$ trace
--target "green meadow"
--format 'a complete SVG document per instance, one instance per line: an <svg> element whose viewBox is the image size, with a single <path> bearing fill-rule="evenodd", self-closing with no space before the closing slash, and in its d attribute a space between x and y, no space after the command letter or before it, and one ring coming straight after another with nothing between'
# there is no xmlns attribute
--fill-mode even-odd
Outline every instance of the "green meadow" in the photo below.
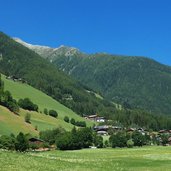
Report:
<svg viewBox="0 0 171 171"><path fill-rule="evenodd" d="M31 133L33 135L38 135L38 133L31 124L29 124L25 122L24 123L24 118L14 114L14 113L11 112L6 108L2 106L0 106L0 135L9 135L11 133L17 134L22 131L22 132L27 133Z"/></svg>
<svg viewBox="0 0 171 171"><path fill-rule="evenodd" d="M35 103L39 106L39 113L35 112L26 111L21 109L19 114L20 116L15 115L5 108L1 106L0 107L0 134L8 134L12 133L16 134L21 131L25 133L31 133L34 135L38 135L38 132L39 131L48 129L52 129L58 127L62 127L66 129L66 130L70 130L74 127L71 124L64 122L63 118L67 115L70 119L73 118L77 121L86 121L87 125L89 126L93 125L93 123L89 121L86 120L78 115L68 108L58 102L49 96L34 88L26 84L23 84L19 82L15 82L11 80L6 79L2 74L2 79L4 83L5 90L9 90L14 98L17 100L28 97L29 98ZM45 108L49 109L47 110L53 109L57 111L58 113L58 117L57 119L47 115L43 114L44 107ZM27 112L31 114L31 124L28 124L24 122L24 118ZM39 128L37 132L35 129L35 127Z"/></svg>
<svg viewBox="0 0 171 171"><path fill-rule="evenodd" d="M62 127L69 131L70 130L74 127L70 124L63 121L64 120L54 118L48 115L41 114L36 112L32 112L20 109L20 114L18 115L16 115L8 110L8 109L2 106L0 106L0 135L9 135L12 133L16 134L15 135L22 131L24 133L29 133L37 136L39 133L39 131L56 128L57 127ZM26 123L24 119L27 112L31 114L31 124ZM37 127L37 130L34 129Z"/></svg>
<svg viewBox="0 0 171 171"><path fill-rule="evenodd" d="M0 151L0 171L9 171L13 170L20 171L39 171L37 170L45 171L49 170L50 171L106 171L170 171L171 165L171 147L156 146L152 147L146 147L127 149L129 148L121 149L87 149L75 151L58 151L40 152L18 153L16 152Z"/></svg>

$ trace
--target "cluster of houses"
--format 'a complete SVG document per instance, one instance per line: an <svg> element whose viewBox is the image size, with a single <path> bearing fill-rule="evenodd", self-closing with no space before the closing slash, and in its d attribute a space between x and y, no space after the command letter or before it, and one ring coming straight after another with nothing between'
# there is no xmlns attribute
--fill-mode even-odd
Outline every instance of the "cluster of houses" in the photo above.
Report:
<svg viewBox="0 0 171 171"><path fill-rule="evenodd" d="M110 134L108 133L110 129L111 129L117 132L119 131L123 131L123 130L129 133L133 133L135 131L139 131L143 135L148 134L146 135L150 135L151 139L154 136L160 140L161 135L165 134L168 135L169 139L168 137L168 144L166 145L171 145L171 130L161 130L158 132L150 132L146 130L145 130L142 128L128 128L128 129L117 126L101 125L103 126L96 126L94 127L94 131L96 131L98 135L104 136L108 136ZM55 149L55 146L52 146L48 148L43 148L43 144L45 143L44 141L38 138L30 138L29 140L29 144L35 146L33 145L39 146L39 148L35 150L38 151L46 151L50 150Z"/></svg>
<svg viewBox="0 0 171 171"><path fill-rule="evenodd" d="M22 78L19 78L15 76L6 76L6 79L12 80L16 82L27 83L27 81Z"/></svg>
<svg viewBox="0 0 171 171"><path fill-rule="evenodd" d="M111 131L118 133L116 132L122 131L126 131L126 132L131 134L132 133L135 131L137 131L141 133L143 135L149 135L152 140L153 137L157 138L162 144L161 136L163 135L167 135L168 139L168 145L171 145L171 130L161 130L157 132L149 132L148 130L141 128L123 128L118 126L104 125L94 126L94 131L96 131L98 135L106 136L109 135L110 130Z"/></svg>
<svg viewBox="0 0 171 171"><path fill-rule="evenodd" d="M90 116L84 115L85 120L86 119L88 119L92 121L97 122L101 125L98 126L95 126L94 129L94 131L96 131L98 135L106 136L109 135L110 130L111 131L116 132L121 131L125 131L129 133L134 133L132 132L136 131L140 132L143 135L147 134L148 135L152 138L153 137L155 137L159 139L160 140L162 135L164 134L168 136L169 137L168 140L168 144L171 145L171 130L161 130L157 132L149 132L148 130L141 128L125 128L117 126L106 125L102 125L106 120L104 117L98 116L97 114L95 115L88 115Z"/></svg>

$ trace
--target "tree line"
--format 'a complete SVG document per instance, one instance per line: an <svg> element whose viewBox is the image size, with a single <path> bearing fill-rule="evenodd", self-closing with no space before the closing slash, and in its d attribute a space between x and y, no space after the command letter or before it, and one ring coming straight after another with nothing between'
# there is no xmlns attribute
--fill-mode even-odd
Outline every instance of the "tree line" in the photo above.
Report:
<svg viewBox="0 0 171 171"><path fill-rule="evenodd" d="M141 132L137 131L131 132L121 131L113 133L110 135L109 140L104 141L102 136L99 135L94 131L90 128L86 127L87 128L79 128L73 127L73 129L69 132L62 128L57 128L50 130L40 131L39 136L43 143L41 144L33 144L29 143L29 138L32 137L30 134L24 134L21 132L16 136L13 134L9 135L4 135L0 136L0 148L8 150L14 150L22 152L24 151L35 150L35 149L48 147L48 148L52 145L56 145L56 149L63 150L76 150L86 148L96 147L97 148L103 148L110 147L114 148L118 147L121 148L126 147L131 148L135 146L141 147L145 145L166 145L169 141L168 142L169 135L165 134L163 134L159 136L151 136L148 134L142 134Z"/></svg>

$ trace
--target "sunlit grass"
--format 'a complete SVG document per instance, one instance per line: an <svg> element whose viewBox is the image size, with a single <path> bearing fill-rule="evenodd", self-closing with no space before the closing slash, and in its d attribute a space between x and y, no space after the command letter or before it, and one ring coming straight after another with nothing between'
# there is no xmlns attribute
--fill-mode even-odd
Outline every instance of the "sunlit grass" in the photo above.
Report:
<svg viewBox="0 0 171 171"><path fill-rule="evenodd" d="M9 152L4 152L0 151L0 167L2 171L11 170L20 170L24 171L28 170L32 171L37 170L45 171L43 170L74 171L133 171L170 171L171 163L171 147L153 146L155 147L150 147L134 148L130 149L126 148L120 149L87 149L75 151L56 151L33 153L28 153L24 154Z"/></svg>
<svg viewBox="0 0 171 171"><path fill-rule="evenodd" d="M26 84L23 84L19 82L15 82L11 80L6 79L4 75L2 75L2 80L4 81L5 89L10 91L15 99L17 100L21 98L25 98L27 97L29 98L35 103L39 106L39 111L43 112L41 113L33 112L22 110L20 110L20 116L17 116L7 110L6 110L2 107L0 107L0 134L8 134L13 133L17 134L18 132L22 131L25 133L31 133L35 135L39 135L37 131L35 131L35 127L37 127L39 131L48 129L52 129L58 127L62 127L66 129L67 130L71 130L73 127L73 125L67 123L62 119L66 116L70 117L68 118L73 118L77 121L86 121L86 122L88 126L92 126L94 124L93 123L81 117L68 108L53 99L40 91ZM53 109L57 111L58 113L58 117L57 119L46 115L44 114L43 113L44 108L47 108L48 110ZM31 124L26 124L24 121L25 114L28 112L31 114Z"/></svg>

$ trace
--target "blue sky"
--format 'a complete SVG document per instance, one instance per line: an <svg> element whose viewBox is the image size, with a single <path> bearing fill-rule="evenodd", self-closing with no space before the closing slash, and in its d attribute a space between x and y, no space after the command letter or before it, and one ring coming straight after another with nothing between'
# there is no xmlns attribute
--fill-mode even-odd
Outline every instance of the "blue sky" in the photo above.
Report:
<svg viewBox="0 0 171 171"><path fill-rule="evenodd" d="M56 47L63 45L71 46L79 48L82 51L88 53L105 52L113 54L133 55L138 56L144 56L152 58L164 64L171 65L171 0L0 0L0 30L13 37L18 37L29 43L35 44L46 45Z"/></svg>

